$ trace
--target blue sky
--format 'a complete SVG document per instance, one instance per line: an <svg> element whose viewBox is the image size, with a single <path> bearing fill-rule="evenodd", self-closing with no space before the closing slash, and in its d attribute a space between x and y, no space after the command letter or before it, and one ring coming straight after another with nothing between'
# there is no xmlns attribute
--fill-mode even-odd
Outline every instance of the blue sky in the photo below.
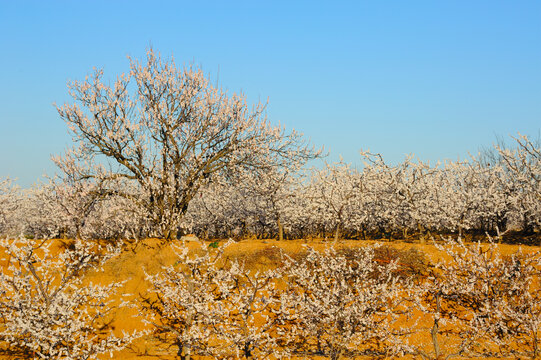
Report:
<svg viewBox="0 0 541 360"><path fill-rule="evenodd" d="M496 136L506 137L518 132L537 136L541 127L541 1L170 1L0 1L0 175L18 178L21 186L28 186L44 173L55 173L50 155L61 153L71 142L66 126L58 116L52 103L61 104L69 100L66 84L68 80L81 79L95 67L102 68L111 79L128 68L127 54L142 59L149 44L164 56L174 55L177 64L198 64L224 87L233 92L243 91L251 102L269 99L268 114L271 120L302 132L317 146L324 146L331 154L327 160L332 162L341 154L346 162L359 163L360 148L382 153L385 159L395 163L411 152L422 160L455 159L493 143Z"/></svg>

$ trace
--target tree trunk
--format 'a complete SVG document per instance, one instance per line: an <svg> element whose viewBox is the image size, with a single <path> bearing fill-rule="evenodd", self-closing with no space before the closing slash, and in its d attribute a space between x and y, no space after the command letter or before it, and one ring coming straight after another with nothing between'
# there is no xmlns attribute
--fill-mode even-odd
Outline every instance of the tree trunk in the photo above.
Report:
<svg viewBox="0 0 541 360"><path fill-rule="evenodd" d="M534 328L534 331L532 331L532 338L533 346L531 359L537 359L539 352L539 340L537 334L537 330L536 332Z"/></svg>
<svg viewBox="0 0 541 360"><path fill-rule="evenodd" d="M190 360L191 358L191 352L189 346L183 346L185 345L181 342L177 342L177 345L179 349L177 353L177 354L181 360Z"/></svg>
<svg viewBox="0 0 541 360"><path fill-rule="evenodd" d="M281 222L279 215L277 218L278 234L278 239L279 241L283 241L283 226Z"/></svg>
<svg viewBox="0 0 541 360"><path fill-rule="evenodd" d="M81 229L79 224L76 224L75 239L81 239Z"/></svg>
<svg viewBox="0 0 541 360"><path fill-rule="evenodd" d="M165 224L161 225L161 232L164 240L169 241L174 239L173 235L174 236L176 237L176 233L174 228L169 224Z"/></svg>
<svg viewBox="0 0 541 360"><path fill-rule="evenodd" d="M426 244L426 239L424 234L423 227L419 222L418 224L419 236L420 242L422 245Z"/></svg>
<svg viewBox="0 0 541 360"><path fill-rule="evenodd" d="M335 352L331 354L330 357L331 360L339 360L341 358L342 352Z"/></svg>
<svg viewBox="0 0 541 360"><path fill-rule="evenodd" d="M244 353L246 360L252 360L253 358L252 350L250 341L244 345Z"/></svg>
<svg viewBox="0 0 541 360"><path fill-rule="evenodd" d="M437 334L438 336L439 326L439 318L434 318L434 322L433 326L431 330L431 334L433 345L435 357L436 359L440 359L440 349ZM439 317L440 311L440 293L439 293L437 294L436 295L436 311Z"/></svg>
<svg viewBox="0 0 541 360"><path fill-rule="evenodd" d="M340 234L340 224L339 222L336 226L334 238L335 243L337 241L338 241Z"/></svg>

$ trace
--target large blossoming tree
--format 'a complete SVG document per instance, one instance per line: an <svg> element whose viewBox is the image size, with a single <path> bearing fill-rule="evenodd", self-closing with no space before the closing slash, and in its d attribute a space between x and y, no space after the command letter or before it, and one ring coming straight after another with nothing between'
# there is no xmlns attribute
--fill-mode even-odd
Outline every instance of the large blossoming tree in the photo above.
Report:
<svg viewBox="0 0 541 360"><path fill-rule="evenodd" d="M250 108L243 94L229 94L213 85L199 68L191 67L179 68L173 60L165 61L151 49L144 64L130 58L130 71L119 76L113 84L102 81L103 71L97 70L83 81L75 81L68 85L74 102L58 107L59 115L67 124L77 146L55 160L67 178L77 181L91 179L102 185L102 192L130 199L146 211L158 233L165 238L172 237L189 204L201 187L217 173L234 171L241 168L253 171L272 168L287 168L316 156L319 152L308 146L301 135L295 131L287 132L281 127L271 125L265 115L265 105L259 103ZM137 194L119 190L115 183L136 183L139 190Z"/></svg>

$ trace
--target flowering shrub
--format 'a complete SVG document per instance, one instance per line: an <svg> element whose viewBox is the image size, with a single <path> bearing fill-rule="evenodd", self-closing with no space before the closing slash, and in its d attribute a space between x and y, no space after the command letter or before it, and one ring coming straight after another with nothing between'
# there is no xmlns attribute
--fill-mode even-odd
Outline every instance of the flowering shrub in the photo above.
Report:
<svg viewBox="0 0 541 360"><path fill-rule="evenodd" d="M121 283L115 282L107 285L85 284L80 275L90 269L98 269L100 264L115 253L108 251L105 255L98 252L90 245L77 241L71 247L61 250L57 255L51 251L51 241L34 241L23 237L12 240L0 239L0 247L3 257L0 272L0 348L3 353L37 359L95 359L101 354L123 349L138 335L137 333L118 336L108 329L107 325L111 318L113 307L113 295Z"/></svg>
<svg viewBox="0 0 541 360"><path fill-rule="evenodd" d="M539 252L527 255L520 252L504 258L492 238L486 246L481 244L467 245L459 238L458 240L444 239L444 243L435 245L448 256L450 260L440 261L434 268L431 275L416 290L415 296L419 299L418 305L425 315L432 318L432 326L430 330L433 351L429 352L417 346L417 353L426 359L438 359L442 356L527 356L534 359L539 355L541 314L539 285L541 264L541 256ZM441 347L444 342L446 348Z"/></svg>
<svg viewBox="0 0 541 360"><path fill-rule="evenodd" d="M307 355L322 355L331 359L338 359L344 356L368 355L392 357L410 350L403 340L406 329L399 329L393 325L403 308L401 294L404 288L409 287L408 280L395 276L396 262L378 265L374 258L374 247L368 246L361 249L353 249L354 255L348 258L331 247L321 253L309 248L308 256L299 262L290 261L286 275L288 285L281 297L281 307L280 318L286 325L279 330L284 347L293 348L293 353Z"/></svg>
<svg viewBox="0 0 541 360"><path fill-rule="evenodd" d="M194 355L211 355L222 358L230 356L237 358L264 358L271 354L287 357L294 355L323 355L335 360L346 354L374 354L389 356L405 353L409 348L402 339L406 332L392 327L403 309L400 295L408 281L395 275L396 263L379 264L374 261L374 249L370 247L356 251L353 260L341 255L331 248L322 254L310 249L307 256L298 261L286 257L282 267L263 271L248 270L239 261L225 261L221 252L213 252L202 246L203 255L189 255L187 248L177 247L177 264L164 268L163 273L147 277L152 284L151 296L146 297L141 313L155 327L157 334L166 333L179 348L178 355L185 360Z"/></svg>

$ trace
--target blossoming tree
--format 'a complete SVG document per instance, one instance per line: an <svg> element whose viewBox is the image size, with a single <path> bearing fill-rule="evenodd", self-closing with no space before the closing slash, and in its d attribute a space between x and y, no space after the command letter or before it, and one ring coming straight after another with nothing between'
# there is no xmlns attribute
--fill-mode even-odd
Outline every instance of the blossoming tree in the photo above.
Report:
<svg viewBox="0 0 541 360"><path fill-rule="evenodd" d="M261 168L288 168L290 164L309 159L317 155L317 151L307 145L300 134L294 131L288 133L281 127L272 126L265 116L265 106L259 103L250 110L244 95L230 95L210 83L201 70L193 67L178 68L173 60L165 61L150 48L145 64L130 58L130 72L119 76L112 86L102 81L103 71L99 70L81 82L75 81L68 85L75 103L58 107L59 115L67 124L78 146L55 160L61 169L72 179L93 179L107 188L107 183L118 180L136 183L144 196L138 196L122 191L111 191L111 195L129 198L145 209L164 238L172 237L180 220L200 188L215 174L225 170L232 171L236 168L248 168L256 171Z"/></svg>

